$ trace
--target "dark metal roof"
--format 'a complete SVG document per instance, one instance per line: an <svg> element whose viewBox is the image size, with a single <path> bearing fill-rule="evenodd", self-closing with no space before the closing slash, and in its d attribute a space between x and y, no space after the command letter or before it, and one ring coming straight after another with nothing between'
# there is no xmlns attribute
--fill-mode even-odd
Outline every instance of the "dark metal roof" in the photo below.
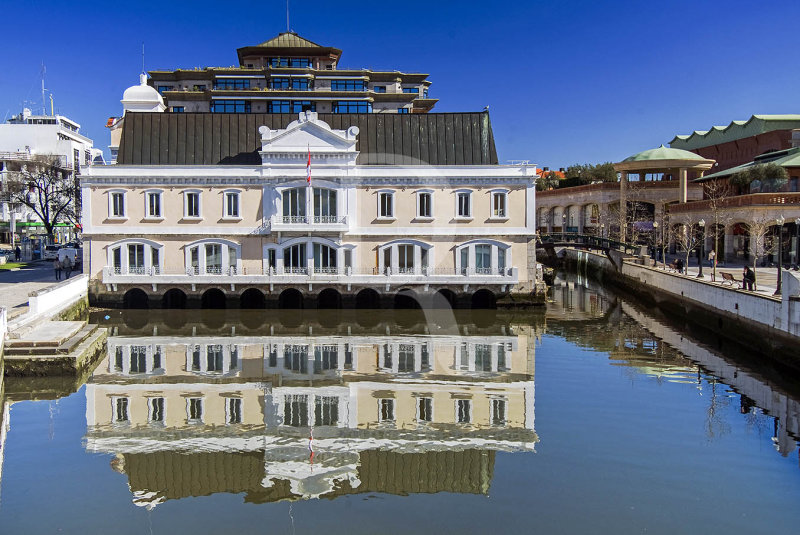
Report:
<svg viewBox="0 0 800 535"><path fill-rule="evenodd" d="M282 114L148 113L129 113L125 115L117 163L122 165L261 165L259 128L262 124L272 129L282 129L297 118L297 114ZM363 165L496 165L498 161L495 144L488 112L463 113L389 114L319 114L319 119L327 123L334 129L345 130L352 126L359 127L357 148L360 152L357 163Z"/></svg>

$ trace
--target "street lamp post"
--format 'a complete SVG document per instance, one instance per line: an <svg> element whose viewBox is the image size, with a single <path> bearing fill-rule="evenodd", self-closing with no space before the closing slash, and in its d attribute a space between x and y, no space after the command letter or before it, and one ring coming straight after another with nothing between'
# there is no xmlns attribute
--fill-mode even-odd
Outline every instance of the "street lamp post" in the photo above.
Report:
<svg viewBox="0 0 800 535"><path fill-rule="evenodd" d="M562 213L562 241L565 241L566 237L565 239L566 227L567 217L566 213Z"/></svg>
<svg viewBox="0 0 800 535"><path fill-rule="evenodd" d="M704 278L703 271L703 263L705 235L705 219L700 219L698 223L700 230L700 242L698 246L697 252L698 256L698 273L697 278Z"/></svg>
<svg viewBox="0 0 800 535"><path fill-rule="evenodd" d="M657 267L657 263L659 259L660 243L658 231L659 225L657 221L653 221L654 237L656 251L655 252L656 267Z"/></svg>
<svg viewBox="0 0 800 535"><path fill-rule="evenodd" d="M782 229L785 222L785 218L781 215L776 220L778 227L778 251L777 274L777 285L776 290L773 295L777 296L781 296L782 274Z"/></svg>
<svg viewBox="0 0 800 535"><path fill-rule="evenodd" d="M795 270L800 264L800 218L796 218L795 221Z"/></svg>

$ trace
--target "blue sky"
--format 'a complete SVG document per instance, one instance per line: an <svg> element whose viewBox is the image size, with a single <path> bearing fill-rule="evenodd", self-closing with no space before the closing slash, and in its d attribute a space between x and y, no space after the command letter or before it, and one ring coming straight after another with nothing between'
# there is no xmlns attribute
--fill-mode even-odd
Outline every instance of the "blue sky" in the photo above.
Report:
<svg viewBox="0 0 800 535"><path fill-rule="evenodd" d="M642 150L670 142L672 136L748 118L753 114L799 113L797 21L800 17L800 1L743 1L604 2L575 0L514 2L433 1L414 3L343 2L290 0L292 30L318 43L343 49L341 67L391 69L430 73L431 96L441 99L434 111L474 111L489 106L500 159L526 159L555 169L574 163L616 161ZM232 65L237 62L235 48L262 42L286 30L285 0L198 2L20 2L4 6L3 75L0 84L0 112L5 118L19 112L25 102L41 108L40 64L46 64L46 87L53 92L57 111L81 123L83 132L104 148L108 145L107 117L121 113L120 97L125 88L137 82L141 66L141 45L145 43L147 70Z"/></svg>

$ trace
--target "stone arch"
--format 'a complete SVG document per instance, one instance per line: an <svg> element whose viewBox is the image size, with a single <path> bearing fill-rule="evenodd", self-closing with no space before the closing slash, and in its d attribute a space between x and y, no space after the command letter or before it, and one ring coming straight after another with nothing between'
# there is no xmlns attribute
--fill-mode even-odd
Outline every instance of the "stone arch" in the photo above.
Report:
<svg viewBox="0 0 800 535"><path fill-rule="evenodd" d="M445 288L439 290L433 295L433 299L432 306L439 309L443 308L447 308L456 309L456 295L452 290Z"/></svg>
<svg viewBox="0 0 800 535"><path fill-rule="evenodd" d="M264 293L259 288L249 288L243 292L240 297L240 309L263 309L266 305L266 301Z"/></svg>
<svg viewBox="0 0 800 535"><path fill-rule="evenodd" d="M326 288L319 293L318 298L317 308L322 309L338 309L342 308L342 296L336 289L330 288Z"/></svg>
<svg viewBox="0 0 800 535"><path fill-rule="evenodd" d="M356 309L376 309L380 308L380 294L375 290L371 288L365 288L358 292L356 296Z"/></svg>
<svg viewBox="0 0 800 535"><path fill-rule="evenodd" d="M421 309L421 304L418 295L412 290L408 288L402 288L395 294L393 306L396 309Z"/></svg>
<svg viewBox="0 0 800 535"><path fill-rule="evenodd" d="M187 298L186 293L177 288L173 288L164 293L162 300L162 309L186 309Z"/></svg>
<svg viewBox="0 0 800 535"><path fill-rule="evenodd" d="M283 291L279 296L278 303L279 301L279 308L284 309L304 309L304 298L302 293L298 290L294 288L290 288Z"/></svg>
<svg viewBox="0 0 800 535"><path fill-rule="evenodd" d="M496 309L496 297L494 293L487 289L479 289L471 296L471 305L473 309Z"/></svg>
<svg viewBox="0 0 800 535"><path fill-rule="evenodd" d="M203 293L201 299L201 308L206 309L226 309L226 297L223 291L217 288L210 288Z"/></svg>
<svg viewBox="0 0 800 535"><path fill-rule="evenodd" d="M123 297L123 307L126 309L149 309L148 299L148 295L142 290L138 288L133 288L126 292Z"/></svg>

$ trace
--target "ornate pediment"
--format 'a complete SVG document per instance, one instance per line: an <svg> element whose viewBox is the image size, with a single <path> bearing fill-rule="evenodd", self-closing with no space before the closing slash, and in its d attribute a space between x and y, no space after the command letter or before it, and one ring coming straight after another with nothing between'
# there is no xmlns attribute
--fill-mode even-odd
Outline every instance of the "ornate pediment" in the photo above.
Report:
<svg viewBox="0 0 800 535"><path fill-rule="evenodd" d="M330 163L354 165L357 155L356 145L359 128L354 125L347 130L335 130L323 121L319 120L316 112L301 112L297 120L292 122L284 129L272 130L265 126L258 128L261 135L262 148L260 152L263 164L278 163L306 163L310 151L312 159L315 163Z"/></svg>

